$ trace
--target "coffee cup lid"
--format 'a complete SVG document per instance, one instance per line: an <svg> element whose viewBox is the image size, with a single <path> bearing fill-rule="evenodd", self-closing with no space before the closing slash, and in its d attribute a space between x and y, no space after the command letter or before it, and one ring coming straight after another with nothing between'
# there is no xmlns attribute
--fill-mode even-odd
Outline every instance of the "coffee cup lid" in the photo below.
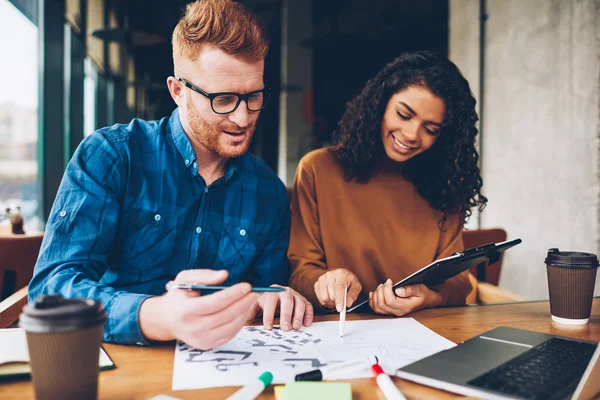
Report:
<svg viewBox="0 0 600 400"><path fill-rule="evenodd" d="M545 259L545 263L556 267L567 268L577 268L581 269L586 268L597 268L599 265L597 255L589 253L566 251L561 251L555 247L548 250L547 258Z"/></svg>
<svg viewBox="0 0 600 400"><path fill-rule="evenodd" d="M106 318L106 313L101 303L93 299L83 298L75 298L65 299L59 294L54 295L44 295L36 298L34 302L30 303L24 307L23 312L19 318L19 324L26 330L32 332L52 332L67 331L89 327L104 322Z"/></svg>

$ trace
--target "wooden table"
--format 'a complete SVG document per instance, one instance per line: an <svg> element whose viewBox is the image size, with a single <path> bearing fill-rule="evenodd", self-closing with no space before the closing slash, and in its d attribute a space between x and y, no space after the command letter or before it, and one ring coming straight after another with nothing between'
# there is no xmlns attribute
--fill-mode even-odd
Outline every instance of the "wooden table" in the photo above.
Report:
<svg viewBox="0 0 600 400"><path fill-rule="evenodd" d="M572 327L551 322L548 301L432 309L418 312L410 315L430 329L452 341L457 343L499 326L506 326L531 330L581 339L600 341L600 298L595 298L590 323L584 326ZM99 381L99 399L147 399L158 394L166 394L182 399L223 399L238 389L233 387L198 390L171 391L174 355L174 345L155 347L142 347L105 344L106 350L117 366L115 370L101 371ZM395 382L408 399L448 399L461 397L452 394L394 378ZM33 398L33 388L30 381L0 383L0 398L5 399ZM351 380L352 385L353 399L383 399L373 379ZM348 314L347 320L382 318L374 315L360 314ZM272 385L262 394L261 399L274 399ZM317 316L316 321L337 320L337 316Z"/></svg>

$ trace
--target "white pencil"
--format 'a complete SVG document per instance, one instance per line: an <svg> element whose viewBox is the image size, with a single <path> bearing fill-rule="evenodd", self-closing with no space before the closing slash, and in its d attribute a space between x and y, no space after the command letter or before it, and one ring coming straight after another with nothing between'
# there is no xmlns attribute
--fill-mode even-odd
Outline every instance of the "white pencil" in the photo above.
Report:
<svg viewBox="0 0 600 400"><path fill-rule="evenodd" d="M346 286L342 308L340 313L339 328L339 336L343 338L344 330L344 325L346 316L347 298L348 287Z"/></svg>

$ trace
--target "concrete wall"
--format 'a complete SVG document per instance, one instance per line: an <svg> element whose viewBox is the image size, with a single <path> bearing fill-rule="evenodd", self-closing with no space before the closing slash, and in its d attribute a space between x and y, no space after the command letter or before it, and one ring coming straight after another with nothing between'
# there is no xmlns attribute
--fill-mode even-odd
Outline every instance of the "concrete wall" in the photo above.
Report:
<svg viewBox="0 0 600 400"><path fill-rule="evenodd" d="M600 252L599 230L600 206L600 0L487 0L484 83L483 160L484 193L489 199L489 205L481 216L481 227L504 227L511 238L522 237L523 244L506 252L500 286L532 299L548 297L544 260L546 252L550 247L596 253ZM450 57L465 73L472 84L479 78L479 48L473 41L478 34L479 0L450 0ZM600 294L600 275L596 285L596 294Z"/></svg>
<svg viewBox="0 0 600 400"><path fill-rule="evenodd" d="M465 1L460 3L460 10L455 10L456 7L450 7L449 14L449 56L459 67L462 73L469 83L471 90L479 105L479 95L480 91L479 80L479 51L480 31L478 23L479 15L479 1ZM479 214L478 210L473 210L471 217L467 223L466 228L471 230L479 228ZM450 5L454 3L451 0ZM481 156L481 148L479 152Z"/></svg>
<svg viewBox="0 0 600 400"><path fill-rule="evenodd" d="M282 53L281 74L282 90L280 100L280 114L278 175L287 186L291 187L293 182L297 165L301 158L308 150L304 144L312 129L302 112L302 100L312 88L312 48L306 45L305 41L312 36L312 1L304 1L284 0L282 16Z"/></svg>

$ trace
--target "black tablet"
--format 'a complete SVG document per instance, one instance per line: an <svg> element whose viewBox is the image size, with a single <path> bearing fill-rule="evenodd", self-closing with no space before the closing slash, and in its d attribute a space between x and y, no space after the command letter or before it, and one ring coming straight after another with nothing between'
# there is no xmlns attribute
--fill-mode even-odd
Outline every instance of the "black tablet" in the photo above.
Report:
<svg viewBox="0 0 600 400"><path fill-rule="evenodd" d="M521 238L497 243L491 243L457 252L447 258L439 259L412 274L393 285L393 289L403 286L419 284L424 284L428 286L433 286L442 283L446 280L484 262L488 265L492 264L498 260L502 252L522 242ZM368 303L368 299L346 310L350 312Z"/></svg>

